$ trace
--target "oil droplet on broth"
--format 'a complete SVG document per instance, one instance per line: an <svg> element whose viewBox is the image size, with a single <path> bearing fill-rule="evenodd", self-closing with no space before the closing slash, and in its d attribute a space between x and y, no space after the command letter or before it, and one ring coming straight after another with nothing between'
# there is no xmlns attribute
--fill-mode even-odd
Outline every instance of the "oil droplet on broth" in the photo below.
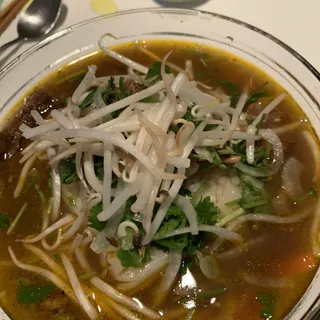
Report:
<svg viewBox="0 0 320 320"><path fill-rule="evenodd" d="M107 14L112 13L117 11L117 8L113 0L90 0L90 6L93 11L99 14Z"/></svg>

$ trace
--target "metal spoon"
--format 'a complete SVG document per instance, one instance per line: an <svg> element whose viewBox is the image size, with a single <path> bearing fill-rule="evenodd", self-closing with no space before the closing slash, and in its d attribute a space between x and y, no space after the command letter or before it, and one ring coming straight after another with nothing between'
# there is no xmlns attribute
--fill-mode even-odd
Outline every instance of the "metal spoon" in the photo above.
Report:
<svg viewBox="0 0 320 320"><path fill-rule="evenodd" d="M7 48L12 45L21 41L27 41L27 40L40 38L50 32L55 25L59 17L61 10L62 0L33 0L29 7L23 12L18 22L17 28L18 34L17 38L1 46L0 47L0 53Z"/></svg>

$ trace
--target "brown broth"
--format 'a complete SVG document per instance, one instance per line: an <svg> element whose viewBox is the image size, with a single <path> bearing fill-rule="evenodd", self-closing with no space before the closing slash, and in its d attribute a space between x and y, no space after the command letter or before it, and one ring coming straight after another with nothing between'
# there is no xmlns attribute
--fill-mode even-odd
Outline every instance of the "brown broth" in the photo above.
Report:
<svg viewBox="0 0 320 320"><path fill-rule="evenodd" d="M196 266L192 268L196 281L202 290L212 290L222 287L228 287L227 292L217 297L216 302L212 305L198 307L194 315L194 319L210 318L220 320L260 320L262 304L255 298L259 293L272 291L277 295L274 319L282 319L300 299L313 278L316 268L312 268L290 278L290 287L272 290L247 284L240 275L251 273L264 277L287 277L287 266L299 255L303 256L312 254L310 239L311 217L303 222L283 227L266 224L251 224L243 231L246 239L265 238L263 244L243 252L233 259L220 261L221 272L217 280L209 280L203 276ZM0 212L7 212L12 220L25 202L29 204L13 235L8 236L0 228L0 304L12 319L57 320L56 315L39 305L31 306L21 306L16 301L17 278L26 277L34 279L40 284L45 281L11 265L7 247L11 245L20 259L30 263L36 257L27 253L22 244L14 241L39 232L41 227L43 208L40 198L33 187L24 190L18 200L12 197L22 167L19 163L20 155L16 154L10 161L0 161L1 179L4 185L0 199ZM234 56L206 47L189 43L168 41L150 41L144 44L161 58L170 50L174 50L169 60L184 69L184 59L192 59L196 78L214 88L221 85L221 81L229 81L236 84L239 88L249 87L250 92L260 87L269 95L261 102L265 104L284 89L259 70ZM300 132L304 129L312 131L309 121L291 98L287 98L277 109L281 119L275 124L271 123L269 127L276 127L305 119L299 128L281 136L286 151L285 158L293 156L305 164L302 183L304 190L308 190L312 184L313 173L315 169L311 151ZM36 86L56 96L69 97L79 83L79 75L86 72L87 66L94 64L98 66L98 76L106 75L125 74L126 70L122 65L101 53L97 54L65 67L43 80ZM184 319L187 313L178 302L181 298L173 291L166 303L160 308L169 314L163 318ZM117 51L149 67L153 61L138 49L133 43L116 47ZM48 165L42 161L37 161L35 165L38 183L48 198L50 192L48 182ZM152 284L134 294L146 305L152 306L156 293L156 284ZM273 198L281 191L281 177L278 175L266 183L267 190ZM79 308L70 303L66 306L66 314L72 314L74 320L88 319ZM303 205L293 205L292 210L297 213L303 209ZM100 319L121 319L104 313ZM221 252L232 248L229 246L221 247ZM309 200L308 205L315 206L315 200ZM5 292L5 297L1 296L1 292ZM94 263L94 256L89 259ZM112 279L106 279L112 283Z"/></svg>

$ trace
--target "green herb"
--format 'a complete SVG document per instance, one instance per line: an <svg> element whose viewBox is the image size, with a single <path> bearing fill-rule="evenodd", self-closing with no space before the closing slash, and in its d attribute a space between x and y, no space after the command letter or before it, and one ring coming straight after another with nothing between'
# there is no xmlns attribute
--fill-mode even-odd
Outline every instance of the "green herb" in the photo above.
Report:
<svg viewBox="0 0 320 320"><path fill-rule="evenodd" d="M253 103L259 100L259 99L267 96L267 93L265 92L255 92L253 93L249 96L247 101L245 105L245 106L249 106L248 105Z"/></svg>
<svg viewBox="0 0 320 320"><path fill-rule="evenodd" d="M57 288L52 284L36 286L34 285L24 285L21 281L18 286L17 293L17 302L22 305L31 304L37 304L43 301L50 296L50 294Z"/></svg>
<svg viewBox="0 0 320 320"><path fill-rule="evenodd" d="M101 202L96 205L90 210L90 214L88 218L89 226L99 231L102 231L105 227L107 222L105 221L100 221L97 216L102 212L103 208L102 202Z"/></svg>
<svg viewBox="0 0 320 320"><path fill-rule="evenodd" d="M33 174L32 176L32 180L27 186L24 190L23 193L27 193L32 186L33 186L35 182L35 178Z"/></svg>
<svg viewBox="0 0 320 320"><path fill-rule="evenodd" d="M315 198L318 198L319 196L317 190L313 187L311 187L308 192L303 195L299 196L295 201L297 203L304 201L306 199L311 196Z"/></svg>
<svg viewBox="0 0 320 320"><path fill-rule="evenodd" d="M95 156L94 159L94 163L95 173L97 177L100 181L103 181L104 179L104 158L99 156Z"/></svg>
<svg viewBox="0 0 320 320"><path fill-rule="evenodd" d="M199 169L201 170L209 168L217 167L223 170L227 170L228 167L224 164L219 154L216 149L212 147L208 147L207 149L211 152L212 159L208 164L208 159L198 154L192 153L192 157L198 159L205 160L205 162L201 164Z"/></svg>
<svg viewBox="0 0 320 320"><path fill-rule="evenodd" d="M130 208L136 200L136 196L131 196L127 201L125 207L125 209L123 217L122 222L128 220L133 221L133 214Z"/></svg>
<svg viewBox="0 0 320 320"><path fill-rule="evenodd" d="M152 64L152 65L149 69L145 79L147 79L146 80L155 78L154 82L161 80L161 66L162 62L161 61L157 61ZM165 72L168 74L172 73L172 72L169 66L166 65L165 68Z"/></svg>
<svg viewBox="0 0 320 320"><path fill-rule="evenodd" d="M60 162L60 169L59 167L60 174L60 178L62 183L65 184L70 184L75 181L79 179L79 178L76 171L75 157L70 157L66 159L62 159Z"/></svg>
<svg viewBox="0 0 320 320"><path fill-rule="evenodd" d="M232 207L238 204L241 200L241 198L237 199L236 199L232 201L224 203L224 205L228 207Z"/></svg>
<svg viewBox="0 0 320 320"><path fill-rule="evenodd" d="M263 123L266 117L266 116L265 112L264 114L262 114L261 118L256 127L256 135L258 135L262 126Z"/></svg>
<svg viewBox="0 0 320 320"><path fill-rule="evenodd" d="M122 76L119 80L119 88L117 88L114 82L114 78L112 77L108 80L108 84L102 96L103 99L107 106L108 105L123 99L127 97L132 94L129 92L125 91L124 83L124 79ZM111 112L111 116L116 119L120 114L122 111L122 109Z"/></svg>
<svg viewBox="0 0 320 320"><path fill-rule="evenodd" d="M88 107L92 104L94 100L94 96L96 92L98 89L99 88L95 88L91 90L88 95L87 95L79 106L82 109L84 109Z"/></svg>
<svg viewBox="0 0 320 320"><path fill-rule="evenodd" d="M35 182L34 186L36 190L37 191L39 196L41 200L44 205L46 204L46 198L44 194L40 188L40 186L36 183Z"/></svg>
<svg viewBox="0 0 320 320"><path fill-rule="evenodd" d="M219 210L211 200L209 196L207 196L199 201L199 203L194 207L198 215L198 220L199 224L204 224L213 225L217 222L219 214Z"/></svg>
<svg viewBox="0 0 320 320"><path fill-rule="evenodd" d="M219 289L212 290L200 291L197 296L197 299L198 301L204 299L210 299L218 296L219 295L223 294L228 290L225 288L217 288Z"/></svg>
<svg viewBox="0 0 320 320"><path fill-rule="evenodd" d="M268 165L269 161L270 154L272 146L268 141L266 144L260 145L256 145L255 150L255 152L254 163L250 165L253 167L265 168ZM228 152L231 154L238 155L242 158L239 160L243 163L248 164L247 162L246 151L246 141L239 142L241 143L235 144L229 143L227 147L225 147L224 152Z"/></svg>
<svg viewBox="0 0 320 320"><path fill-rule="evenodd" d="M28 205L28 203L25 203L19 211L17 215L9 227L7 231L7 235L9 235L13 233L17 225Z"/></svg>
<svg viewBox="0 0 320 320"><path fill-rule="evenodd" d="M212 152L213 164L214 164L218 167L223 170L226 170L227 168L228 167L224 164L223 164L222 160L217 152L215 148L212 148Z"/></svg>
<svg viewBox="0 0 320 320"><path fill-rule="evenodd" d="M211 202L210 197L206 197L201 199L198 204L194 207L197 213L198 217L198 223L201 224L215 225L218 220L220 212L213 202ZM203 246L204 242L212 238L214 236L210 233L206 232L199 232L198 236L189 234L188 237L188 243L186 247L183 252L185 259L191 259L197 250Z"/></svg>
<svg viewBox="0 0 320 320"><path fill-rule="evenodd" d="M219 83L223 88L226 92L227 94L231 96L231 105L235 106L237 103L239 99L241 92L240 88L236 84L229 81L221 80L223 81L219 81Z"/></svg>
<svg viewBox="0 0 320 320"><path fill-rule="evenodd" d="M125 91L124 82L124 78L122 77L120 77L119 82L119 89L121 97L121 99L123 99L129 95L131 94Z"/></svg>
<svg viewBox="0 0 320 320"><path fill-rule="evenodd" d="M175 205L171 205L167 212L163 222L154 237L155 243L159 245L168 249L181 249L185 248L188 244L188 234L184 234L163 239L157 240L162 237L168 233L180 228L187 226L187 220L185 215L179 207Z"/></svg>
<svg viewBox="0 0 320 320"><path fill-rule="evenodd" d="M1 214L0 212L0 229L8 229L9 225L10 225L9 218L7 213L2 212Z"/></svg>
<svg viewBox="0 0 320 320"><path fill-rule="evenodd" d="M240 174L241 192L241 199L239 202L239 204L245 211L250 212L268 213L270 210L270 203L268 198L264 189L260 189L256 188L252 185L251 184L246 182L244 178L243 180L241 175Z"/></svg>
<svg viewBox="0 0 320 320"><path fill-rule="evenodd" d="M21 284L25 286L27 286L31 285L31 280L25 277L18 277L16 280L17 285L19 286Z"/></svg>
<svg viewBox="0 0 320 320"><path fill-rule="evenodd" d="M150 261L151 261L151 258L149 250L146 247L144 255L140 255L138 250L137 249L129 250L124 250L120 248L117 252L117 256L121 262L122 266L126 268L129 267L141 267L143 266Z"/></svg>
<svg viewBox="0 0 320 320"><path fill-rule="evenodd" d="M56 254L53 256L56 261L59 262L61 261L61 255L60 254Z"/></svg>
<svg viewBox="0 0 320 320"><path fill-rule="evenodd" d="M84 280L88 280L97 275L98 274L94 271L90 271L90 272L85 273L79 276L79 279Z"/></svg>
<svg viewBox="0 0 320 320"><path fill-rule="evenodd" d="M258 295L256 299L262 303L263 304L263 308L262 308L260 313L261 317L265 320L270 320L274 319L274 308L276 300L276 296L272 293L262 293Z"/></svg>
<svg viewBox="0 0 320 320"><path fill-rule="evenodd" d="M201 183L199 187L194 193L191 200L192 204L195 205L198 203L201 198L201 196L202 192L209 186L205 183Z"/></svg>
<svg viewBox="0 0 320 320"><path fill-rule="evenodd" d="M56 85L59 85L68 82L81 82L86 73L86 71L84 70L80 70L80 71L73 74L69 75L66 77L59 79L56 81Z"/></svg>
<svg viewBox="0 0 320 320"><path fill-rule="evenodd" d="M157 103L159 100L159 96L158 94L154 94L154 95L147 97L141 100L141 102L148 103Z"/></svg>

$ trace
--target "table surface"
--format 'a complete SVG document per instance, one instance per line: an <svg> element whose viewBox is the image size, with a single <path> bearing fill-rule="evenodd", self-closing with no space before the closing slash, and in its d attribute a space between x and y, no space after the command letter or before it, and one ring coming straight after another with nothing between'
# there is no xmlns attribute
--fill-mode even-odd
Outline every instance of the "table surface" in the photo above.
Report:
<svg viewBox="0 0 320 320"><path fill-rule="evenodd" d="M320 0L205 0L193 1L192 7L196 9L215 12L239 19L270 33L286 43L297 51L320 71L320 38L318 30L316 26L320 9ZM64 13L65 19L59 24L58 29L64 28L84 20L106 13L122 10L162 6L161 0L64 0ZM0 45L16 37L16 24L17 18L3 34L0 38ZM8 61L28 48L33 43L26 43L15 50L11 49L7 50L4 54ZM5 0L4 5L10 1L11 0Z"/></svg>

